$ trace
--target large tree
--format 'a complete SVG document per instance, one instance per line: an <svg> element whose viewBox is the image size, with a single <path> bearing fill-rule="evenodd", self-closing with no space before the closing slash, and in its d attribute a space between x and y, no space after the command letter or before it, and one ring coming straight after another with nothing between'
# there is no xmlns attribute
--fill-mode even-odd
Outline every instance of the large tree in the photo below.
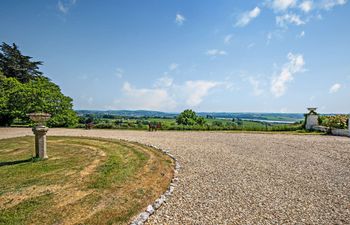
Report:
<svg viewBox="0 0 350 225"><path fill-rule="evenodd" d="M48 125L52 127L66 127L75 125L78 121L78 118L76 114L72 109L72 99L69 97L62 94L59 86L53 83L46 78L37 78L26 83L21 83L14 78L10 78L0 77L0 125L5 126L9 126L16 117L24 121L28 121L27 113L38 112L46 112L51 114L52 118L48 121Z"/></svg>
<svg viewBox="0 0 350 225"><path fill-rule="evenodd" d="M9 45L3 42L0 46L0 67L5 77L13 77L22 83L26 83L35 78L40 77L43 75L39 70L39 66L42 65L42 61L31 61L32 57L23 55L15 44Z"/></svg>
<svg viewBox="0 0 350 225"><path fill-rule="evenodd" d="M194 111L190 109L186 109L177 116L176 119L177 124L182 125L199 125L201 126L205 124L205 121L203 117L199 117Z"/></svg>
<svg viewBox="0 0 350 225"><path fill-rule="evenodd" d="M70 97L63 95L58 85L55 84L45 77L38 70L38 66L42 62L30 62L31 57L22 55L14 43L12 47L4 43L1 47L2 52L0 56L0 126L9 126L16 117L24 121L29 121L27 114L34 112L46 112L51 114L52 116L48 123L49 126L72 126L77 123L78 118L72 107L73 107L72 100Z"/></svg>
<svg viewBox="0 0 350 225"><path fill-rule="evenodd" d="M14 78L7 78L3 76L0 75L0 126L9 126L16 117L16 112L11 110L11 104L13 104L9 101L10 97L20 89L22 84L17 80Z"/></svg>

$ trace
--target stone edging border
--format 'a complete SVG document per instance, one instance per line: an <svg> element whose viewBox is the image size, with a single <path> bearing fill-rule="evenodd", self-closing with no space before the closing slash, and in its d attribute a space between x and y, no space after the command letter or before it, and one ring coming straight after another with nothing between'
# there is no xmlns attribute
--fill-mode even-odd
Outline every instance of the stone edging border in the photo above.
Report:
<svg viewBox="0 0 350 225"><path fill-rule="evenodd" d="M169 186L165 192L152 204L148 205L146 210L138 215L130 224L131 225L143 225L154 212L161 207L161 206L172 194L174 190L174 189L177 185L178 179L177 175L180 168L180 164L179 164L177 159L171 154L170 155L169 150L164 150L154 145L139 143L138 141L138 143L146 146L151 147L167 155L174 160L175 164L174 172L173 177ZM123 141L127 141L129 140L125 140Z"/></svg>

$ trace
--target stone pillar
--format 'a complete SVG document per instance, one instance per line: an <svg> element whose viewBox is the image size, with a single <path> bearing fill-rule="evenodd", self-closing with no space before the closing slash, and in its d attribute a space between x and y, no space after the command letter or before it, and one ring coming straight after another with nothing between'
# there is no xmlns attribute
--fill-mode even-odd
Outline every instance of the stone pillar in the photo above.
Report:
<svg viewBox="0 0 350 225"><path fill-rule="evenodd" d="M318 114L316 113L316 109L318 108L313 108L309 107L311 108L306 108L310 111L308 112L310 113L306 114L306 118L305 127L307 130L313 130L314 125L315 126L316 126L320 125L318 123Z"/></svg>
<svg viewBox="0 0 350 225"><path fill-rule="evenodd" d="M48 130L48 128L44 126L37 126L32 129L34 134L35 134L35 157L37 158L46 159L48 158L47 154L46 145L46 134Z"/></svg>
<svg viewBox="0 0 350 225"><path fill-rule="evenodd" d="M308 130L312 130L314 126L318 126L318 115L311 114L307 114L306 117L306 124L305 128Z"/></svg>

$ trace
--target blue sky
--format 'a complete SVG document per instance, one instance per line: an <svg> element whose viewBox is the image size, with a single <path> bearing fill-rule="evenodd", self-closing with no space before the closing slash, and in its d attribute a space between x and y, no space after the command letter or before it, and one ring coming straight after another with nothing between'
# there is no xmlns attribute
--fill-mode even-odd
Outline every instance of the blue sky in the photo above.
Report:
<svg viewBox="0 0 350 225"><path fill-rule="evenodd" d="M201 0L118 0L95 1L91 0L39 0L33 1L11 0L2 0L0 11L0 41L18 44L23 53L45 62L41 68L43 72L62 88L63 93L74 98L74 109L145 109L177 112L189 108L199 111L262 112L306 112L306 107L313 106L319 107L319 112L327 113L331 112L350 113L350 7L347 0L265 0L261 1Z"/></svg>

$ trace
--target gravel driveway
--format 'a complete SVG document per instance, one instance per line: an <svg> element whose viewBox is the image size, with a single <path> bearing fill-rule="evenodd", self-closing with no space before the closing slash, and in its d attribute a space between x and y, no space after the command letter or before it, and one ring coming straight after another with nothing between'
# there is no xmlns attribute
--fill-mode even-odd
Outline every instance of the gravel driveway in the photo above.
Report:
<svg viewBox="0 0 350 225"><path fill-rule="evenodd" d="M149 224L322 224L350 224L350 138L312 135L261 134L245 133L199 132L157 132L135 131L101 130L50 129L48 135L69 135L127 139L147 144L152 144L164 149L168 149L180 162L179 182L172 197L149 220ZM0 138L32 134L30 129L11 129L1 128L0 133Z"/></svg>

